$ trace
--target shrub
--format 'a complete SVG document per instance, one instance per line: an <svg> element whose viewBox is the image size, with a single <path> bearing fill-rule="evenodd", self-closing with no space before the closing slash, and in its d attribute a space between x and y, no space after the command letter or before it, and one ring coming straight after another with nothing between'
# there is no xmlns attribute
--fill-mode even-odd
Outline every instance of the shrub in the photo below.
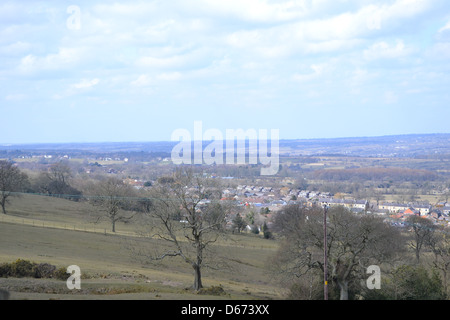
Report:
<svg viewBox="0 0 450 320"><path fill-rule="evenodd" d="M443 292L442 282L438 275L434 269L430 272L422 266L412 267L414 266L405 265L397 268L393 273L393 281L396 287L395 294L396 292L396 299L401 300L441 300L446 298Z"/></svg>
<svg viewBox="0 0 450 320"><path fill-rule="evenodd" d="M263 232L264 238L265 239L273 239L273 236L271 232L267 230Z"/></svg>
<svg viewBox="0 0 450 320"><path fill-rule="evenodd" d="M5 278L9 276L11 272L11 267L9 263L2 263L4 264L0 264L0 277L5 277Z"/></svg>
<svg viewBox="0 0 450 320"><path fill-rule="evenodd" d="M34 277L34 268L35 264L27 260L17 259L16 261L10 264L10 275L16 277Z"/></svg>
<svg viewBox="0 0 450 320"><path fill-rule="evenodd" d="M220 286L212 286L208 288L203 288L198 291L198 294L203 295L209 295L218 296L225 295L226 293L222 286L218 285Z"/></svg>
<svg viewBox="0 0 450 320"><path fill-rule="evenodd" d="M34 277L37 278L52 278L56 269L56 267L47 263L42 263L34 266L33 271L34 269Z"/></svg>
<svg viewBox="0 0 450 320"><path fill-rule="evenodd" d="M71 276L69 275L71 274L67 273L67 269L63 267L61 267L54 271L54 278L58 279L59 280L66 280Z"/></svg>
<svg viewBox="0 0 450 320"><path fill-rule="evenodd" d="M442 281L437 273L434 269L429 270L422 266L401 265L392 271L386 279L382 279L381 290L370 290L364 294L364 298L368 300L444 300L446 297L443 287Z"/></svg>
<svg viewBox="0 0 450 320"><path fill-rule="evenodd" d="M0 277L14 277L19 278L23 277L44 278L55 278L65 280L70 276L66 273L66 269L64 268L57 270L55 266L47 263L42 263L38 264L30 261L21 259L17 259L17 260L11 263L6 263L0 264Z"/></svg>
<svg viewBox="0 0 450 320"><path fill-rule="evenodd" d="M251 227L251 232L254 234L259 234L259 230L257 226L253 225Z"/></svg>

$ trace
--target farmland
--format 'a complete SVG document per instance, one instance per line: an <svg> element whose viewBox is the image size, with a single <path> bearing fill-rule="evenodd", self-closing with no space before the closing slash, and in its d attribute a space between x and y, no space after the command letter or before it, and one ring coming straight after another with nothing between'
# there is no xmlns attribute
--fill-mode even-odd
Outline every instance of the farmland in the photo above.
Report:
<svg viewBox="0 0 450 320"><path fill-rule="evenodd" d="M0 278L0 282L3 288L9 288L12 299L160 299L276 299L280 297L283 290L271 281L265 270L266 259L276 250L276 242L248 235L241 235L220 244L233 263L230 269L212 272L204 271L205 287L222 286L226 294L222 296L199 295L189 290L192 280L191 269L175 260L154 265L150 265L134 260L127 249L127 244L134 239L133 225L120 225L116 234L109 233L109 225L89 223L88 214L92 209L89 205L66 200L39 196L25 195L13 200L9 214L0 217L0 262L11 262L17 259L24 259L39 263L48 263L61 267L78 264L83 274L82 289L79 293L68 290L64 281L44 279L22 279ZM153 246L163 245L155 241L146 245Z"/></svg>
<svg viewBox="0 0 450 320"><path fill-rule="evenodd" d="M28 177L21 191L12 194L6 207L7 214L0 214L0 264L12 263L21 259L38 264L50 264L60 269L73 265L80 266L82 277L81 290L69 290L64 281L53 278L39 279L27 277L0 277L0 287L11 291L11 299L103 299L177 300L231 299L280 300L288 298L291 282L288 286L272 273L271 263L278 253L282 239L276 236L266 239L261 230L266 223L271 228L277 213L288 204L319 205L323 203L346 203L356 212L389 216L426 205L428 218L440 225L449 225L448 209L450 192L449 163L449 135L412 136L350 139L280 141L280 170L275 176L261 176L259 165L234 165L194 166L202 177L220 182L221 190L220 200L233 201L236 205L223 219L228 229L208 250L212 268L203 267L202 272L204 290L192 290L194 270L180 258L174 257L155 262L145 256L136 255L137 251L155 252L160 251L170 252L170 242L154 237L142 238L143 225L139 219L148 209L140 200L151 197L153 190L170 180L178 168L170 162L170 150L174 143L82 144L4 146L0 148L0 158L11 163ZM116 221L115 230L111 230L111 220L103 219L106 207L96 200L108 198L133 199L120 204L120 214L133 213L134 218L128 221ZM129 193L105 195L100 187L112 179ZM237 212L244 218L244 232L235 234L233 224ZM401 212L385 212L390 201L404 206ZM174 222L185 223L187 218L180 215ZM178 233L177 237L188 243L186 234Z"/></svg>

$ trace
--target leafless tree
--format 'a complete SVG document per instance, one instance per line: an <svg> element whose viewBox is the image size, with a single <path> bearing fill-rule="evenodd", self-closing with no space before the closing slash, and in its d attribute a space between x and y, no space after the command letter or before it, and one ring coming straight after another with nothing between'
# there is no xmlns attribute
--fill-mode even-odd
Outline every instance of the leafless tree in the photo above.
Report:
<svg viewBox="0 0 450 320"><path fill-rule="evenodd" d="M93 205L99 207L101 212L97 220L98 222L101 218L105 218L111 222L112 228L112 232L116 232L116 222L128 222L133 216L133 214L127 213L131 203L134 199L134 195L132 188L121 180L114 177L110 177L103 181L98 181L93 187L90 195L86 196Z"/></svg>
<svg viewBox="0 0 450 320"><path fill-rule="evenodd" d="M28 179L27 175L21 172L19 168L15 166L12 162L8 161L0 161L0 203L4 214L7 213L6 209L6 205L8 204L10 196L14 195L18 192L20 192Z"/></svg>
<svg viewBox="0 0 450 320"><path fill-rule="evenodd" d="M432 221L428 219L415 215L409 217L406 221L406 225L412 229L412 240L409 244L413 250L415 254L416 258L416 262L419 263L420 261L420 254L423 248L432 238L434 233L435 233L436 227Z"/></svg>
<svg viewBox="0 0 450 320"><path fill-rule="evenodd" d="M450 270L450 237L445 230L440 229L433 234L427 242L427 246L430 248L434 255L434 259L432 263L433 267L442 272L442 281L445 293L448 294L448 274Z"/></svg>
<svg viewBox="0 0 450 320"><path fill-rule="evenodd" d="M36 188L41 192L52 196L59 197L64 197L68 199L77 200L81 197L81 192L75 188L71 186L73 176L71 168L65 161L61 161L51 165L48 169L42 172L38 177L36 183Z"/></svg>
<svg viewBox="0 0 450 320"><path fill-rule="evenodd" d="M328 277L339 289L340 299L347 300L349 295L349 284L360 282L365 274L365 268L373 264L378 264L391 261L395 255L402 251L402 245L401 236L398 230L388 225L378 218L371 215L357 215L342 207L329 208L327 227L327 243ZM274 265L279 271L288 276L300 277L319 270L323 275L324 269L324 245L323 208L306 208L298 206L289 206L277 216L275 224L276 229L284 238L278 253L274 259Z"/></svg>
<svg viewBox="0 0 450 320"><path fill-rule="evenodd" d="M198 290L202 288L202 267L212 267L217 261L217 256L214 256L214 264L210 259L214 250L213 245L224 232L226 206L222 206L218 201L221 196L221 189L214 179L206 178L190 169L179 169L172 176L160 179L152 188L151 196L152 204L147 216L150 222L146 227L149 237L163 240L169 245L168 249L163 249L163 246L158 247L159 251L148 254L148 252L134 252L152 261L156 261L171 257L179 257L194 269L194 280L193 289Z"/></svg>
<svg viewBox="0 0 450 320"><path fill-rule="evenodd" d="M52 165L51 165L49 169L47 174L49 178L51 181L55 181L61 184L67 184L69 183L69 179L72 178L72 173L70 168L66 163L62 162L58 162Z"/></svg>

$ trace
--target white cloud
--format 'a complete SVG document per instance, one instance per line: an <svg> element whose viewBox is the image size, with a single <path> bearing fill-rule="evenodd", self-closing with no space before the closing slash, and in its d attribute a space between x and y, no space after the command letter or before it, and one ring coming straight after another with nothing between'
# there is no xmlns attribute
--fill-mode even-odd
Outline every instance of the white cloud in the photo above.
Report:
<svg viewBox="0 0 450 320"><path fill-rule="evenodd" d="M157 79L159 80L168 81L174 81L179 80L182 78L182 74L179 72L167 72L169 73L164 73L157 75Z"/></svg>
<svg viewBox="0 0 450 320"><path fill-rule="evenodd" d="M384 13L388 18L392 19L403 18L407 18L415 16L428 10L432 7L435 1L431 0L397 0L390 6L386 7Z"/></svg>
<svg viewBox="0 0 450 320"><path fill-rule="evenodd" d="M73 68L77 62L79 62L82 58L82 54L83 50L80 48L64 48L59 49L57 53L47 55L43 57L39 57L32 54L30 54L22 58L19 66L19 70L25 72L32 72L42 70L57 70L62 69Z"/></svg>
<svg viewBox="0 0 450 320"><path fill-rule="evenodd" d="M147 86L152 83L151 79L149 75L144 74L142 75L141 75L135 80L130 83L133 87L134 86L140 87Z"/></svg>
<svg viewBox="0 0 450 320"><path fill-rule="evenodd" d="M349 79L349 85L352 87L360 87L366 84L371 81L375 80L379 77L379 73L375 71L370 71L367 69L357 68L350 74Z"/></svg>
<svg viewBox="0 0 450 320"><path fill-rule="evenodd" d="M84 79L80 82L73 85L72 84L72 88L79 89L85 89L90 88L97 85L100 81L98 78L95 78L90 80L88 79Z"/></svg>
<svg viewBox="0 0 450 320"><path fill-rule="evenodd" d="M150 93L156 104L163 100L166 105L180 107L180 118L185 118L183 103L201 108L207 105L229 106L245 112L245 106L264 104L271 106L280 105L284 111L304 98L316 96L316 101L322 105L352 105L354 98L371 102L375 97L388 102L400 101L396 86L408 79L413 83L408 89L420 88L422 84L439 92L438 83L448 87L448 79L445 74L449 53L447 37L450 27L449 16L442 10L448 0L201 0L190 2L181 0L161 1L134 0L126 2L81 2L81 29L75 32L66 28L67 13L64 5L28 1L17 9L15 2L9 2L11 17L0 21L0 63L1 97L12 100L20 98L21 88L27 87L26 100L45 102L47 97L81 99L93 105L105 97L119 108L124 106L123 101L146 102ZM48 8L53 10L51 21L43 19L43 13L30 22L30 15L21 10L30 6L30 12ZM415 70L443 71L444 75L416 80L410 79ZM282 123L283 119L274 117L271 121ZM356 97L347 93L360 93ZM88 100L94 96L100 100ZM322 94L326 88L329 95Z"/></svg>
<svg viewBox="0 0 450 320"><path fill-rule="evenodd" d="M22 58L20 63L19 68L22 71L26 71L24 72L30 71L35 68L37 58L34 56L30 54Z"/></svg>
<svg viewBox="0 0 450 320"><path fill-rule="evenodd" d="M367 60L390 59L396 59L401 58L407 56L412 53L412 49L405 46L404 42L399 39L395 45L391 45L384 41L378 42L372 45L364 51L364 58Z"/></svg>
<svg viewBox="0 0 450 320"><path fill-rule="evenodd" d="M20 55L28 51L33 47L30 43L21 41L18 41L13 43L3 46L0 47L0 54L4 55L13 56Z"/></svg>
<svg viewBox="0 0 450 320"><path fill-rule="evenodd" d="M287 21L299 18L305 16L311 7L309 3L310 1L301 0L279 1L257 0L245 0L247 1L235 0L220 1L212 0L202 0L200 1L199 9L207 12L224 16L229 15L234 16L245 21L267 22L282 21Z"/></svg>
<svg viewBox="0 0 450 320"><path fill-rule="evenodd" d="M447 23L447 24L440 29L439 30L438 32L441 33L445 31L450 30L450 21L448 22Z"/></svg>
<svg viewBox="0 0 450 320"><path fill-rule="evenodd" d="M145 56L144 57L140 57L136 62L137 66L151 68L178 68L183 67L186 63L186 58L182 56L163 57Z"/></svg>
<svg viewBox="0 0 450 320"><path fill-rule="evenodd" d="M325 71L329 71L330 67L329 65L324 63L325 64L316 64L310 65L310 70L311 68L312 72L306 73L300 73L302 74L297 73L292 76L293 80L301 82L306 82L314 80L319 78L324 75Z"/></svg>
<svg viewBox="0 0 450 320"><path fill-rule="evenodd" d="M410 19L430 9L432 0L398 0L393 3L388 3L381 1L356 7L352 10L330 14L326 14L326 7L322 15L306 15L301 19L296 19L283 24L269 25L270 26L248 29L241 29L233 32L226 36L225 40L227 44L233 48L256 54L261 57L280 58L301 54L333 53L345 50L352 50L362 44L364 40L388 34L394 29L405 23L406 19ZM382 49L385 55L407 54L408 50L400 43L394 48L370 48L373 50ZM312 1L310 8L331 3L328 1L322 1L323 3ZM227 2L227 7L231 7L234 2Z"/></svg>
<svg viewBox="0 0 450 320"><path fill-rule="evenodd" d="M130 82L130 85L136 87L144 87L154 85L161 83L161 81L176 81L182 79L182 74L179 72L174 71L176 72L166 72L155 75L157 76L152 76L148 74L144 74L140 75L137 79Z"/></svg>

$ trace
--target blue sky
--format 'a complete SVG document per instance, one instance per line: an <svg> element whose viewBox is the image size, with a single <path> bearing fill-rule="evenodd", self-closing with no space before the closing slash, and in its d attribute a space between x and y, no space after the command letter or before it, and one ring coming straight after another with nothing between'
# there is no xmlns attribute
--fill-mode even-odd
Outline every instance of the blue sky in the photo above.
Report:
<svg viewBox="0 0 450 320"><path fill-rule="evenodd" d="M170 140L172 132L182 127L193 132L194 121L202 121L204 129L279 129L282 139L299 139L422 133L449 133L450 118L450 2L445 0L216 0L126 1L1 1L0 6L0 143L136 141L153 141Z"/></svg>

